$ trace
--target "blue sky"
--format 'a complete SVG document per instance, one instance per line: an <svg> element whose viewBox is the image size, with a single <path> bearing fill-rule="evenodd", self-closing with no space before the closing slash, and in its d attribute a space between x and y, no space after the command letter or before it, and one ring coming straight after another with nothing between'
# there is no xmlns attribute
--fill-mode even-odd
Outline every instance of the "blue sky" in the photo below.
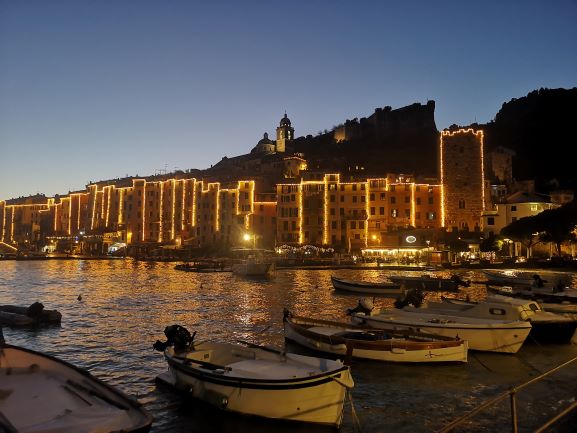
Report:
<svg viewBox="0 0 577 433"><path fill-rule="evenodd" d="M346 119L370 115L376 107L389 105L395 108L435 99L437 128L491 120L504 102L542 87L577 87L577 0L455 2L443 1L256 1L36 0L0 0L0 200L41 192L49 195L82 189L88 182L133 175L148 176L160 169L206 168L224 157L247 153L266 132L272 135L286 109L298 137L330 128Z"/></svg>

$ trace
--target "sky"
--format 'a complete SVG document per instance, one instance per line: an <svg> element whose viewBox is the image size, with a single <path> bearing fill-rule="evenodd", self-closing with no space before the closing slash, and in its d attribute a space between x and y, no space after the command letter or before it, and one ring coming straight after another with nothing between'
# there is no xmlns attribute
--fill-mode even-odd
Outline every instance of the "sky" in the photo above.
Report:
<svg viewBox="0 0 577 433"><path fill-rule="evenodd" d="M577 86L577 0L406 1L272 0L159 1L133 0L0 0L0 200L41 193L51 196L84 189L89 182L129 176L148 176L167 170L206 169L223 158L248 153L266 131L272 137L286 110L298 137L329 129L347 119L370 116L376 107L399 107L436 100L435 121L439 130L454 124L484 123L493 119L503 103L539 88L571 88Z"/></svg>

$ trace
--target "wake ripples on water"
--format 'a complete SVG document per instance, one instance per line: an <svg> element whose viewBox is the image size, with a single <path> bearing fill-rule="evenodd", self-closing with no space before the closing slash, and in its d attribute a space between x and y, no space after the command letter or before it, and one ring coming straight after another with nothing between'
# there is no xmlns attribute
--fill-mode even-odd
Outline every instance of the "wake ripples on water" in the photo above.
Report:
<svg viewBox="0 0 577 433"><path fill-rule="evenodd" d="M345 310L356 305L358 297L334 294L329 275L380 282L389 272L377 269L364 271L347 270L331 271L296 270L278 271L276 277L269 281L247 280L228 273L200 274L175 271L172 263L148 263L125 260L97 261L50 260L46 261L0 261L0 304L28 305L35 301L41 301L47 309L57 309L63 314L62 327L33 330L4 330L8 342L51 354L91 371L96 376L140 399L155 418L152 432L270 432L302 432L317 431L310 426L293 426L223 414L199 402L188 400L154 383L155 376L167 369L161 353L152 351L152 343L157 339L164 340L163 330L167 325L180 324L197 333L197 339L242 340L283 347L282 311L286 307L299 314L323 318L345 318ZM364 433L384 432L417 433L437 430L453 419L512 385L521 383L577 354L576 346L545 346L527 345L515 356L494 354L470 353L468 365L419 366L384 364L373 362L355 362L351 367L356 384L352 396ZM575 396L576 368L538 390L535 398L519 399L527 407L539 407L539 414L545 416L566 397L548 396L552 387ZM507 404L491 410L475 421L469 431L501 431L509 428L510 416ZM462 291L472 299L481 299L485 294L484 286L474 285ZM348 433L355 431L348 407L342 431ZM478 271L461 272L463 278L475 281L484 280ZM376 299L377 306L392 306L393 299ZM432 299L440 299L440 292L427 295ZM531 426L536 427L542 419L534 419ZM290 349L308 353L291 345Z"/></svg>

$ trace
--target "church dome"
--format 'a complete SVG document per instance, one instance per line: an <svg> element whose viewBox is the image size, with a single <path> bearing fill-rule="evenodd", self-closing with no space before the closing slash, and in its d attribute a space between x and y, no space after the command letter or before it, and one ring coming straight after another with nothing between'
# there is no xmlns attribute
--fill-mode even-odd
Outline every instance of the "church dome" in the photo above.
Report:
<svg viewBox="0 0 577 433"><path fill-rule="evenodd" d="M276 149L275 146L275 142L271 141L268 137L268 133L264 133L263 137L251 151L251 153L274 153Z"/></svg>
<svg viewBox="0 0 577 433"><path fill-rule="evenodd" d="M264 133L263 137L257 144L257 146L263 144L273 144L274 146L274 142L269 139L268 137L268 133Z"/></svg>
<svg viewBox="0 0 577 433"><path fill-rule="evenodd" d="M288 119L287 115L285 111L284 117L281 119L280 124L281 128L283 126L291 126L291 122L289 118Z"/></svg>

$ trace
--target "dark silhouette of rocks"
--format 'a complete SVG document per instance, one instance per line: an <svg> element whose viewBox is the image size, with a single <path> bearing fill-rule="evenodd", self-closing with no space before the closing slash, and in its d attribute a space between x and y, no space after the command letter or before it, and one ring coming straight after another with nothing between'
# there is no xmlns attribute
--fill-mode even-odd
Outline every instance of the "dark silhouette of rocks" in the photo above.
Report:
<svg viewBox="0 0 577 433"><path fill-rule="evenodd" d="M504 103L492 122L477 126L485 130L485 143L487 151L502 146L514 150L513 165L513 177L518 180L534 179L537 191L548 192L555 189L577 189L577 172L572 154L577 147L577 136L576 132L577 118L577 88L567 89L541 89L530 92L528 95Z"/></svg>

